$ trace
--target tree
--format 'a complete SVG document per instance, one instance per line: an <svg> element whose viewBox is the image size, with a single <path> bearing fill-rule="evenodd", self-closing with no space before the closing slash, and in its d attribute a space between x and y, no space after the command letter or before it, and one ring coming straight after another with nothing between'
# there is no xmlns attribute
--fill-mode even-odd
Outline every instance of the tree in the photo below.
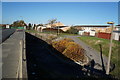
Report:
<svg viewBox="0 0 120 80"><path fill-rule="evenodd" d="M78 30L73 27L70 28L70 29L66 31L67 33L76 34L78 33Z"/></svg>
<svg viewBox="0 0 120 80"><path fill-rule="evenodd" d="M14 27L23 27L27 24L22 20L17 20L16 22L15 20L11 26Z"/></svg>
<svg viewBox="0 0 120 80"><path fill-rule="evenodd" d="M36 26L43 26L43 24L39 24Z"/></svg>
<svg viewBox="0 0 120 80"><path fill-rule="evenodd" d="M35 24L34 23L33 30L35 30L35 27L39 26Z"/></svg>
<svg viewBox="0 0 120 80"><path fill-rule="evenodd" d="M52 26L50 27L54 27L52 25L55 23L57 22L57 19L50 19L52 20L48 20L48 24L50 24Z"/></svg>
<svg viewBox="0 0 120 80"><path fill-rule="evenodd" d="M28 31L29 30L32 28L32 24L30 22L27 27Z"/></svg>

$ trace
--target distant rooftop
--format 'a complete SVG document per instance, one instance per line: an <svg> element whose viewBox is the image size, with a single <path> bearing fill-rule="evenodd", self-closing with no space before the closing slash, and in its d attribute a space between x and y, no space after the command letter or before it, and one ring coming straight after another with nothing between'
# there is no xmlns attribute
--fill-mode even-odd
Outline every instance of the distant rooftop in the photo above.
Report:
<svg viewBox="0 0 120 80"><path fill-rule="evenodd" d="M69 27L67 26L57 26L55 27L53 28L60 28Z"/></svg>
<svg viewBox="0 0 120 80"><path fill-rule="evenodd" d="M115 26L120 26L120 24L119 24Z"/></svg>
<svg viewBox="0 0 120 80"><path fill-rule="evenodd" d="M111 24L106 24L108 23L104 24L75 24L74 26L78 25L77 26L79 25L80 26L88 25L95 26L109 26ZM116 26L120 26L120 24L113 24Z"/></svg>
<svg viewBox="0 0 120 80"><path fill-rule="evenodd" d="M115 33L120 33L120 31L112 31Z"/></svg>
<svg viewBox="0 0 120 80"><path fill-rule="evenodd" d="M103 25L97 24L95 25L91 24L93 25L89 24L87 25L75 25L77 28L77 26L82 27L109 27L109 25Z"/></svg>

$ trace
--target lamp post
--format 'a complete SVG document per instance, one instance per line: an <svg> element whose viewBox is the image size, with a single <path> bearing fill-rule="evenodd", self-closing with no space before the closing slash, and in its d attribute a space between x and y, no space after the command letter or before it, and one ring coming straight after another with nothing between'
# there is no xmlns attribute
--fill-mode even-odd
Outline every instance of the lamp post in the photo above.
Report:
<svg viewBox="0 0 120 80"><path fill-rule="evenodd" d="M108 60L107 67L106 74L109 74L110 68L110 62L112 49L112 44L113 36L113 32L114 22L108 22L106 23L111 25L111 33L110 44L109 51Z"/></svg>

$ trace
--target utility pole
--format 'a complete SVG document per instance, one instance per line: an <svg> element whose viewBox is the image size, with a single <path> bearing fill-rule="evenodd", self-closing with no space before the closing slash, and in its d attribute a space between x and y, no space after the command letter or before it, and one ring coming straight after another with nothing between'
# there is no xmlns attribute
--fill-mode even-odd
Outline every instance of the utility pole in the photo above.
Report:
<svg viewBox="0 0 120 80"><path fill-rule="evenodd" d="M58 28L58 36L59 34L60 31L59 30L59 25Z"/></svg>
<svg viewBox="0 0 120 80"><path fill-rule="evenodd" d="M113 36L113 32L114 22L109 22L106 24L111 24L111 33L110 44L109 51L108 60L106 73L107 74L109 75L110 67L110 62L112 49L112 44Z"/></svg>

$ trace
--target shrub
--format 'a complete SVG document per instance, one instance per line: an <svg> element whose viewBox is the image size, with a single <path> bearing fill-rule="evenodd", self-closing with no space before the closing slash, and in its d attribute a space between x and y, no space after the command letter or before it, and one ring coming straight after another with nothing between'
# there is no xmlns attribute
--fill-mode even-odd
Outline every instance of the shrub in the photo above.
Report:
<svg viewBox="0 0 120 80"><path fill-rule="evenodd" d="M78 62L78 61L83 61L84 58L84 52L83 51L85 51L78 45L77 44L73 44L68 46L64 51L63 54L69 58L71 58L73 60ZM71 43L70 43L71 44Z"/></svg>
<svg viewBox="0 0 120 80"><path fill-rule="evenodd" d="M78 62L79 61L83 61L84 59L84 49L74 42L73 41L73 40L66 38L64 39L59 41L55 41L52 43L53 47L63 54L64 55L69 58L73 60Z"/></svg>
<svg viewBox="0 0 120 80"><path fill-rule="evenodd" d="M78 32L78 30L73 27L70 28L70 29L66 31L66 33L77 34Z"/></svg>

